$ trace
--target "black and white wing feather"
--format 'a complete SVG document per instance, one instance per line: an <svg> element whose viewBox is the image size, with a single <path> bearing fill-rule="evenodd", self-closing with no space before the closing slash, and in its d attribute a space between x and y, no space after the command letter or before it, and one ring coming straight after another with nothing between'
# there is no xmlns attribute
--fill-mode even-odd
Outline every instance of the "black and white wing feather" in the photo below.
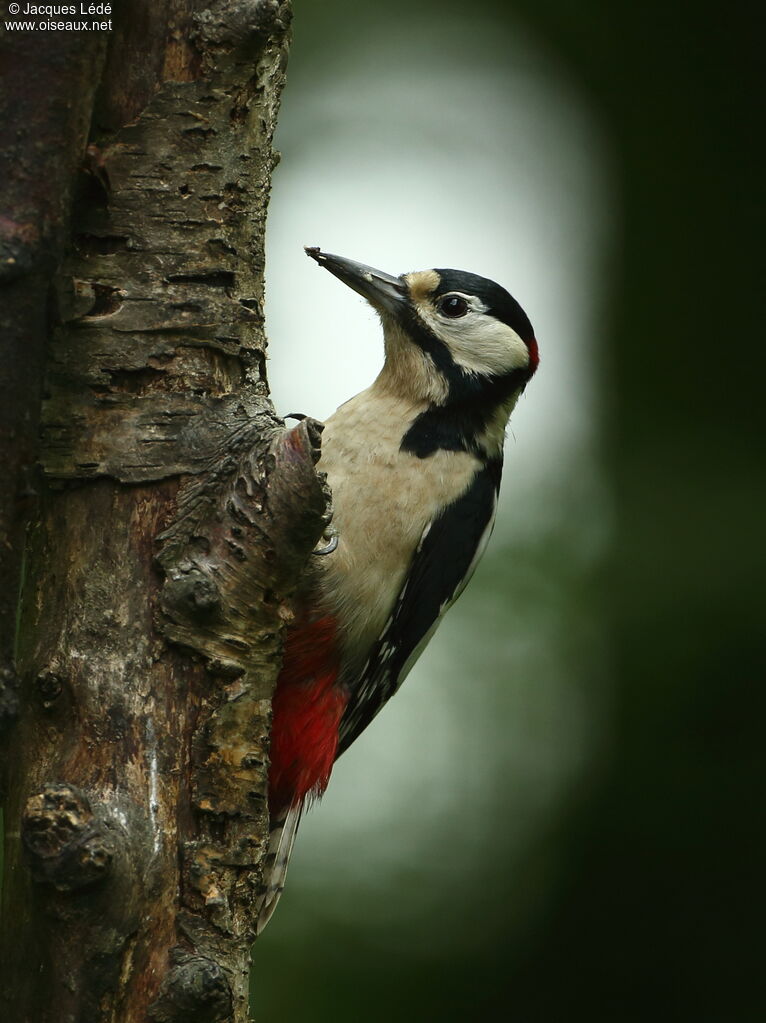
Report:
<svg viewBox="0 0 766 1023"><path fill-rule="evenodd" d="M338 755L351 745L399 687L433 634L445 613L464 589L484 551L494 523L502 464L499 459L489 463L479 470L464 493L426 527L414 555L407 578L384 629L374 646L357 683L353 684L349 701L340 724Z"/></svg>

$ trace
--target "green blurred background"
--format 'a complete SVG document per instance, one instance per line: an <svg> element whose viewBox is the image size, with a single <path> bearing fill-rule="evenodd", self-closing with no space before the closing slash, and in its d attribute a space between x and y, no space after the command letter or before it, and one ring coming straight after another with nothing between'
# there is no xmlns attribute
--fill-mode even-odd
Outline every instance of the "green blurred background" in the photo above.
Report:
<svg viewBox="0 0 766 1023"><path fill-rule="evenodd" d="M302 825L284 899L254 953L253 1014L267 1023L509 1019L761 1021L766 1015L760 908L763 804L753 786L763 739L762 566L763 482L758 470L764 361L759 339L763 223L755 156L762 104L757 34L744 9L722 12L711 4L504 3L295 1L295 37L277 145L283 152L270 211L267 314L277 409L324 416L371 380L381 360L379 329L361 301L302 257L301 244L315 244L396 273L436 265L468 269L498 279L525 305L540 339L542 367L512 419L500 520L484 564L396 699L338 764L327 796Z"/></svg>

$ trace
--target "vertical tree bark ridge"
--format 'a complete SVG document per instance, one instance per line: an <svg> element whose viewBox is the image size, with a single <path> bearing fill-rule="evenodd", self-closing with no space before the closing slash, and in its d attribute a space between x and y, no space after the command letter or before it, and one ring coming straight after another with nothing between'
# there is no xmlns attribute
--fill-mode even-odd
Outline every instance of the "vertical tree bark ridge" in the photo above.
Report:
<svg viewBox="0 0 766 1023"><path fill-rule="evenodd" d="M20 718L13 740L7 819L2 998L4 1018L42 1022L245 1020L253 905L268 828L265 798L269 696L278 670L281 626L289 619L289 592L325 525L326 494L314 471L319 432L309 423L283 435L268 401L264 370L263 305L263 233L273 155L271 144L285 65L289 16L288 2L229 0L206 9L172 0L163 25L143 2L132 5L135 19L118 26L97 106L88 180L79 197L73 246L56 278L57 320L51 343L43 418L43 462L47 478L40 520L30 536L19 640ZM150 72L118 71L135 48L141 13L164 37L147 39Z"/></svg>
<svg viewBox="0 0 766 1023"><path fill-rule="evenodd" d="M0 734L14 717L16 708L16 676L13 661L16 609L26 522L33 507L38 426L47 328L47 303L51 277L60 256L68 223L76 170L83 154L99 70L103 62L107 39L96 34L84 39L71 33L7 34L0 38L0 334L3 339L3 356L0 362L0 455L4 473L0 490Z"/></svg>
<svg viewBox="0 0 766 1023"><path fill-rule="evenodd" d="M223 466L188 485L179 498L179 516L162 537L163 549L158 559L167 576L163 592L164 632L172 641L203 655L211 674L219 679L221 697L198 723L191 760L190 799L200 825L182 847L182 905L178 923L195 948L216 960L221 935L244 937L248 946L254 939L252 907L261 889L261 875L255 871L265 850L268 825L265 759L273 682L275 629L292 615L283 595L291 592L328 520L329 494L313 468L319 456L320 425L306 419L292 431L276 435L270 450L254 448L248 440L231 447ZM169 982L178 986L175 972Z"/></svg>

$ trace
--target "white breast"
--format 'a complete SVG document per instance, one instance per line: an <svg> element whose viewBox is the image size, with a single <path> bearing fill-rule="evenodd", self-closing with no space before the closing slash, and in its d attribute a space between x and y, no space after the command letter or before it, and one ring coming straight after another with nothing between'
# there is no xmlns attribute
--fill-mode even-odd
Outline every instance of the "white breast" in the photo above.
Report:
<svg viewBox="0 0 766 1023"><path fill-rule="evenodd" d="M338 546L334 553L317 559L324 605L343 624L344 674L348 677L362 668L371 644L378 638L389 616L425 527L444 506L463 494L481 464L471 453L439 451L425 460L399 450L403 434L423 408L398 399L374 386L343 405L326 423L318 469L327 473L333 493L334 525L338 532Z"/></svg>

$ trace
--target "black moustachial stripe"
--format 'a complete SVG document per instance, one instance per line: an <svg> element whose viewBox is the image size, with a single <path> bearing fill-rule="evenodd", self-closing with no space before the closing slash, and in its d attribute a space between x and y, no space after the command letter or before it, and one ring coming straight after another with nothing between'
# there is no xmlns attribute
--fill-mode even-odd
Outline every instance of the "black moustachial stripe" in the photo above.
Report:
<svg viewBox="0 0 766 1023"><path fill-rule="evenodd" d="M429 457L438 450L467 451L483 457L485 453L478 448L477 439L487 427L492 416L500 405L516 391L523 388L530 376L528 369L520 368L502 376L469 379L461 397L453 397L454 391L451 385L448 401L443 405L433 405L418 415L403 437L400 449L421 458Z"/></svg>
<svg viewBox="0 0 766 1023"><path fill-rule="evenodd" d="M531 375L531 369L520 367L502 375L482 376L468 371L456 364L446 344L429 329L411 307L403 325L414 342L431 357L437 370L447 382L448 394L446 403L432 406L418 416L403 437L400 449L423 459L440 450L461 450L484 455L477 448L476 438L484 431L497 408L516 391L523 389ZM484 302L490 315L509 326L526 342L534 340L534 333L530 321L519 304L504 288L492 281L464 271L437 269L441 281L434 292L435 297L455 290L476 296Z"/></svg>
<svg viewBox="0 0 766 1023"><path fill-rule="evenodd" d="M373 648L359 680L352 687L349 701L340 724L338 756L355 740L399 686L408 660L453 600L457 591L465 582L480 543L493 519L502 470L502 457L490 461L478 471L466 491L434 520L414 556L403 587L387 625Z"/></svg>

